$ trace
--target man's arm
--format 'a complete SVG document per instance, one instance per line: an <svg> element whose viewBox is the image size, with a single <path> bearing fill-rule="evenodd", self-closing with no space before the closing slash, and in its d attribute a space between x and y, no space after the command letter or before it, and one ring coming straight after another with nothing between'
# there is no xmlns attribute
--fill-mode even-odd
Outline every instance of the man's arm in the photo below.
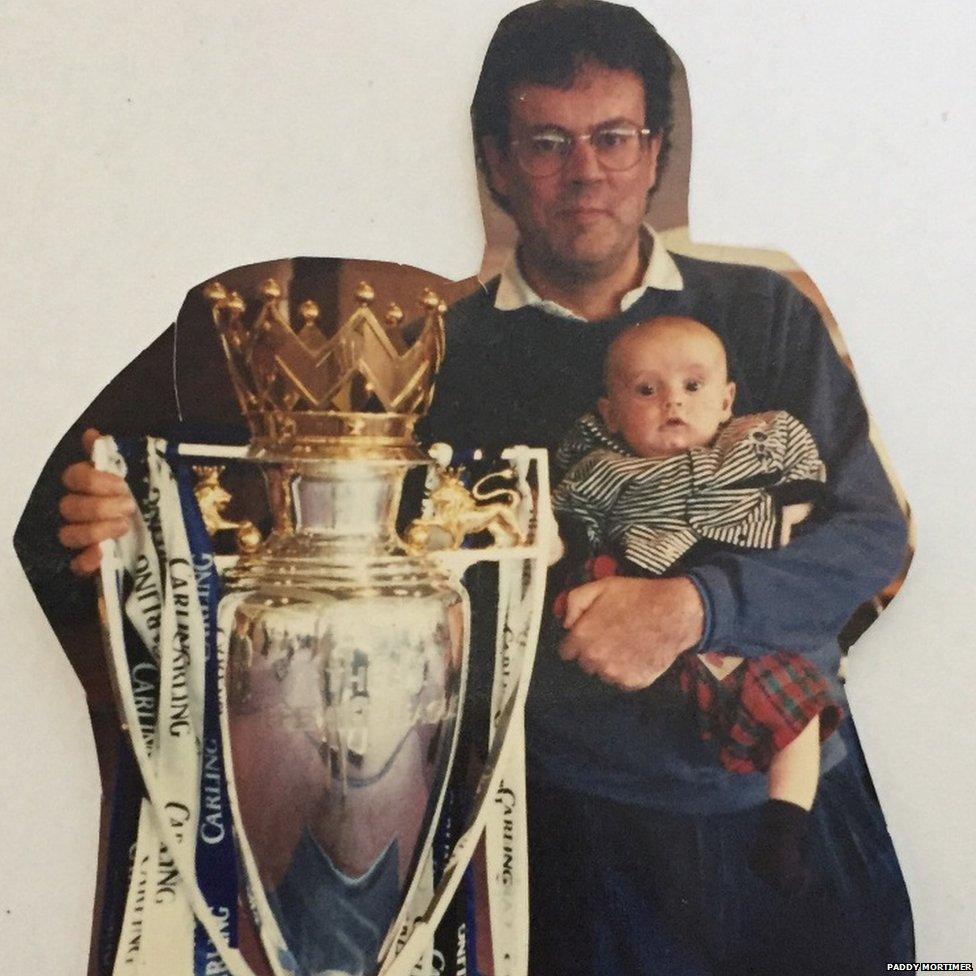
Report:
<svg viewBox="0 0 976 976"><path fill-rule="evenodd" d="M669 668L679 653L700 643L704 628L704 606L696 587L685 577L654 579L612 577L587 583L572 590L567 594L567 612L562 624L569 630L558 651L564 660L576 662L582 670L625 690L635 690L649 685Z"/></svg>
<svg viewBox="0 0 976 976"><path fill-rule="evenodd" d="M791 287L782 288L764 339L765 362L755 364L753 409L785 409L804 422L813 434L827 467L827 494L822 508L796 529L788 546L774 551L715 551L687 574L700 591L707 611L702 647L749 656L784 648L799 652L810 651L835 638L855 608L889 583L901 570L906 555L907 525L869 437L868 417L852 374L841 360L815 306Z"/></svg>
<svg viewBox="0 0 976 976"><path fill-rule="evenodd" d="M178 417L172 378L174 332L171 327L128 365L106 387L65 434L45 464L14 533L14 546L39 603L52 624L70 624L87 620L95 614L94 587L83 577L96 571L100 559L99 540L124 534L133 505L125 481L107 473L96 472L87 459L93 437L87 429L118 433L168 430Z"/></svg>
<svg viewBox="0 0 976 976"><path fill-rule="evenodd" d="M206 442L240 443L243 434L240 413L202 285L188 292L177 321L112 379L59 442L39 477L15 533L15 548L39 602L52 623L76 622L94 613L93 586L77 577L95 572L100 561L99 541L124 533L133 504L123 480L94 470L86 459L93 436L84 434L88 427L114 435L140 436L150 434ZM264 277L292 275L280 262L242 267L221 276L226 286L251 295ZM323 275L315 261L309 261L310 273Z"/></svg>
<svg viewBox="0 0 976 976"><path fill-rule="evenodd" d="M769 273L774 298L767 321L749 336L729 335L726 341L736 349L751 395L746 412L783 408L804 422L812 432L827 466L827 497L820 511L797 528L787 548L744 551L715 548L679 580L601 580L576 590L579 612L560 653L607 681L629 689L649 684L683 651L692 647L754 657L780 648L806 653L833 641L856 607L887 585L901 570L906 556L907 524L868 435L868 417L852 374L840 359L816 308L788 283Z"/></svg>

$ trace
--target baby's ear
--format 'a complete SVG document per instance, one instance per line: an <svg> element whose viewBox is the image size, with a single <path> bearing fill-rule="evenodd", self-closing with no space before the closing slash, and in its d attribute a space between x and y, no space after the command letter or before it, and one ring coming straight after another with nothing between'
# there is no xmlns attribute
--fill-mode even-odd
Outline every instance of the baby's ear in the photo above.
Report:
<svg viewBox="0 0 976 976"><path fill-rule="evenodd" d="M604 423L611 433L617 433L617 429L614 414L610 400L606 397L600 397L597 402L597 408Z"/></svg>
<svg viewBox="0 0 976 976"><path fill-rule="evenodd" d="M734 382L729 382L726 387L726 392L722 402L723 414L723 419L726 420L730 419L732 407L736 393L736 386Z"/></svg>

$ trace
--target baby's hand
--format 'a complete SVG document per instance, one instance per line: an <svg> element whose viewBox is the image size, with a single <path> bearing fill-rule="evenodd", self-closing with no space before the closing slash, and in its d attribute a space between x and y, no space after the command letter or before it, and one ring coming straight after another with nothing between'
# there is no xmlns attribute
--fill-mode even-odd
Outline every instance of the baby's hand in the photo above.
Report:
<svg viewBox="0 0 976 976"><path fill-rule="evenodd" d="M786 546L790 540L793 526L805 520L811 513L813 509L813 504L805 501L784 506L781 512L781 527L779 543L781 547Z"/></svg>
<svg viewBox="0 0 976 976"><path fill-rule="evenodd" d="M539 521L545 537L549 540L548 564L549 568L554 565L562 558L566 551L566 547L560 534L558 525L552 508L551 499L547 499L544 504L540 499L539 510Z"/></svg>

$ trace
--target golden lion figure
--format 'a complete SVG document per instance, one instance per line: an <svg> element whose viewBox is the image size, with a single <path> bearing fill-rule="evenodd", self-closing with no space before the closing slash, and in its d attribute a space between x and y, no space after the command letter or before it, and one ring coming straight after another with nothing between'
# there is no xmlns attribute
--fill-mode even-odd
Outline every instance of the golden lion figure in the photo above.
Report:
<svg viewBox="0 0 976 976"><path fill-rule="evenodd" d="M207 533L212 537L219 531L227 529L234 529L238 550L243 553L254 552L261 540L260 532L250 520L244 520L237 522L228 520L223 513L232 500L232 496L220 483L220 476L224 470L223 466L194 465L193 469L198 478L194 492Z"/></svg>
<svg viewBox="0 0 976 976"><path fill-rule="evenodd" d="M240 523L229 521L223 514L232 500L231 494L224 488L219 479L224 470L222 466L195 465L193 469L198 478L194 493L207 531L211 536L222 529L236 529Z"/></svg>
<svg viewBox="0 0 976 976"><path fill-rule="evenodd" d="M438 485L431 491L429 499L433 512L432 517L416 519L409 526L403 541L407 549L415 554L431 548L459 548L467 535L487 530L496 546L512 546L524 542L524 536L518 522L517 513L520 497L518 492L510 488L485 489L485 483L493 479L514 477L514 472L509 469L487 475L479 480L469 491L462 483L460 470L448 469L441 473Z"/></svg>

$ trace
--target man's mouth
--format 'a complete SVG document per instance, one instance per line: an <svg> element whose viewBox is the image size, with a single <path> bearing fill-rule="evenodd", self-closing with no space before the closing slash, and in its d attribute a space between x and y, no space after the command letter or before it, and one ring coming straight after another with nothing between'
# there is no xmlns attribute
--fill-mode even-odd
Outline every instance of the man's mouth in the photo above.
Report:
<svg viewBox="0 0 976 976"><path fill-rule="evenodd" d="M593 207L578 206L568 208L563 211L563 216L570 220L584 223L599 220L606 216L607 211L601 208Z"/></svg>
<svg viewBox="0 0 976 976"><path fill-rule="evenodd" d="M607 207L595 202L579 199L575 200L571 199L565 201L561 209L564 214L573 215L587 215L604 214L608 212Z"/></svg>

